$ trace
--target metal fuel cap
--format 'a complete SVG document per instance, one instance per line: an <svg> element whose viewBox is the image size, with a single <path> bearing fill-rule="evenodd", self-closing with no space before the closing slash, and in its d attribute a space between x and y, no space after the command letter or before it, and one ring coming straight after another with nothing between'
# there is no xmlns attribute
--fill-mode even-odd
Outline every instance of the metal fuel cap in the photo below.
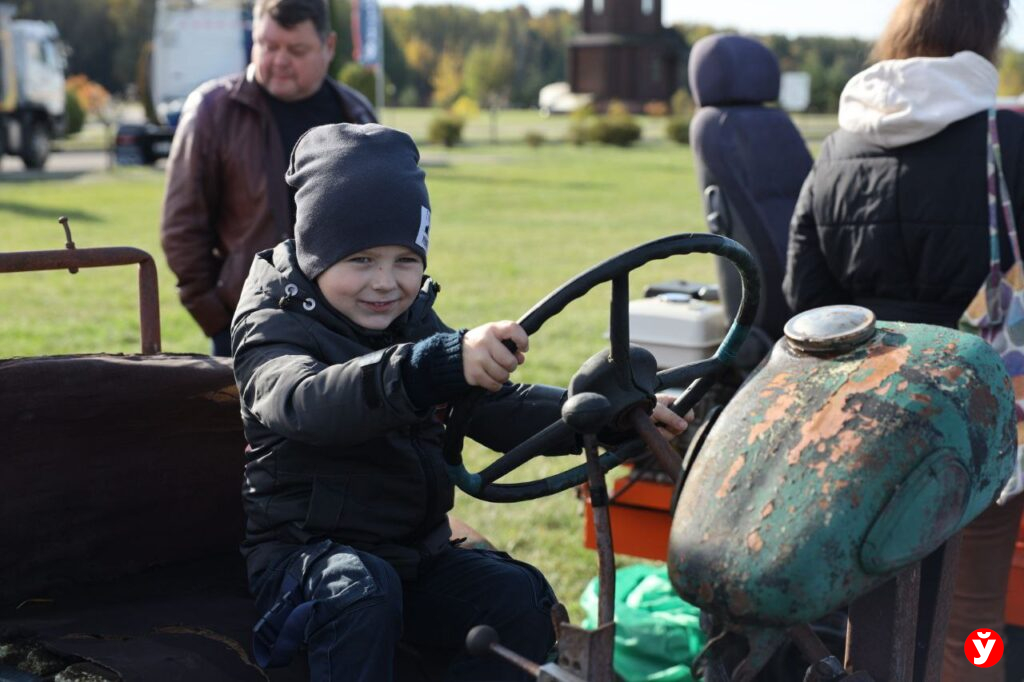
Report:
<svg viewBox="0 0 1024 682"><path fill-rule="evenodd" d="M784 333L791 346L801 351L816 353L841 353L854 349L869 340L875 333L876 317L872 311L863 307L852 305L835 305L813 309L797 315L790 319L784 327Z"/></svg>

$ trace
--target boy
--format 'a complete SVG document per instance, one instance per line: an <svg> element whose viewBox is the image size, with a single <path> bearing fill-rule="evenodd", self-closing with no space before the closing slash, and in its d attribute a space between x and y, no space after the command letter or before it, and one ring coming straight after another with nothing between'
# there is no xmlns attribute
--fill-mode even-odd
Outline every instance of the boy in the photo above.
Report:
<svg viewBox="0 0 1024 682"><path fill-rule="evenodd" d="M481 622L496 627L505 645L538 662L554 643L549 611L556 598L540 572L501 553L453 547L447 514L454 495L440 453L444 427L435 417L436 408L476 385L491 391L472 422L469 436L502 452L558 418L563 390L505 383L528 349L528 335L513 321L490 323L462 333L446 328L431 308L439 287L423 275L429 246L430 205L416 147L406 134L377 125L340 124L311 129L297 142L285 180L296 192L296 237L256 256L232 325L232 342L248 450L243 494L248 520L244 548L251 587L263 617L256 627L255 649L260 665L284 665L305 642L312 680L391 680L399 641L418 650L426 667L454 680L523 680L523 674L497 658L471 658L463 652L466 631ZM686 423L661 407L655 415L679 433ZM510 339L520 350L513 354L501 342ZM577 450L571 438L557 452Z"/></svg>

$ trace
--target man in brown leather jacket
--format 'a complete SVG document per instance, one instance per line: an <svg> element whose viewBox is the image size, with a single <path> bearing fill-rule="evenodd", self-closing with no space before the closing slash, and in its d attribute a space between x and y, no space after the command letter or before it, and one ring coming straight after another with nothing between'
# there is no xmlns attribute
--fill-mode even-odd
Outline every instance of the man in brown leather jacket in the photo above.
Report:
<svg viewBox="0 0 1024 682"><path fill-rule="evenodd" d="M169 158L160 238L170 267L175 274L181 301L213 343L213 355L230 355L229 325L254 254L293 236L294 202L283 179L292 145L305 130L318 125L341 122L366 123L377 121L370 104L362 95L326 76L334 54L336 35L331 32L324 0L258 0L254 8L252 60L245 73L207 82L192 93L185 104Z"/></svg>

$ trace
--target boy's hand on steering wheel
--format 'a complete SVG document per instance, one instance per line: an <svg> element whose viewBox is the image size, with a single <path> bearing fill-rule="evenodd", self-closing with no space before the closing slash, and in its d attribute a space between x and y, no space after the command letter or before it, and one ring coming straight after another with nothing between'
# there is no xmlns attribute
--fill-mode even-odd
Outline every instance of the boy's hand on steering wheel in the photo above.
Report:
<svg viewBox="0 0 1024 682"><path fill-rule="evenodd" d="M472 386L478 386L492 392L499 390L516 368L525 362L524 354L528 349L529 337L520 325L512 321L505 320L482 325L466 332L463 338L462 353L464 377L467 383ZM516 349L514 353L502 342L509 341L515 344Z"/></svg>
<svg viewBox="0 0 1024 682"><path fill-rule="evenodd" d="M692 410L683 418L669 408L676 398L668 394L656 394L657 403L651 415L651 420L663 437L670 441L688 428L695 418L694 412Z"/></svg>

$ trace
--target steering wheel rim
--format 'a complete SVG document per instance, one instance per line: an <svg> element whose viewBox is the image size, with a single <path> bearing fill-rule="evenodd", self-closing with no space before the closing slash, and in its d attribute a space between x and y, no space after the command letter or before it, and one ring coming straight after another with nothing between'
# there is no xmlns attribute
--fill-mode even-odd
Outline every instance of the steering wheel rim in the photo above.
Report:
<svg viewBox="0 0 1024 682"><path fill-rule="evenodd" d="M683 233L645 243L603 261L566 282L529 309L518 321L529 336L536 333L549 319L602 283L612 281L611 330L611 361L622 381L635 382L630 355L628 317L628 274L646 263L678 255L705 253L727 258L739 272L742 284L741 300L737 314L724 339L710 358L656 372L655 390L684 385L689 386L671 407L679 414L686 414L713 384L719 372L731 364L753 325L760 296L760 282L756 264L750 253L736 241L719 235ZM478 474L469 472L462 462L462 447L474 406L486 392L476 389L453 403L448 417L443 452L450 478L455 485L471 496L490 502L513 502L538 498L577 486L586 480L586 466L582 464L555 475L523 483L503 484L494 481L542 453L545 445L563 439L571 428L562 420L558 420L500 457ZM600 456L599 464L603 473L643 452L647 445L639 438L635 438Z"/></svg>

